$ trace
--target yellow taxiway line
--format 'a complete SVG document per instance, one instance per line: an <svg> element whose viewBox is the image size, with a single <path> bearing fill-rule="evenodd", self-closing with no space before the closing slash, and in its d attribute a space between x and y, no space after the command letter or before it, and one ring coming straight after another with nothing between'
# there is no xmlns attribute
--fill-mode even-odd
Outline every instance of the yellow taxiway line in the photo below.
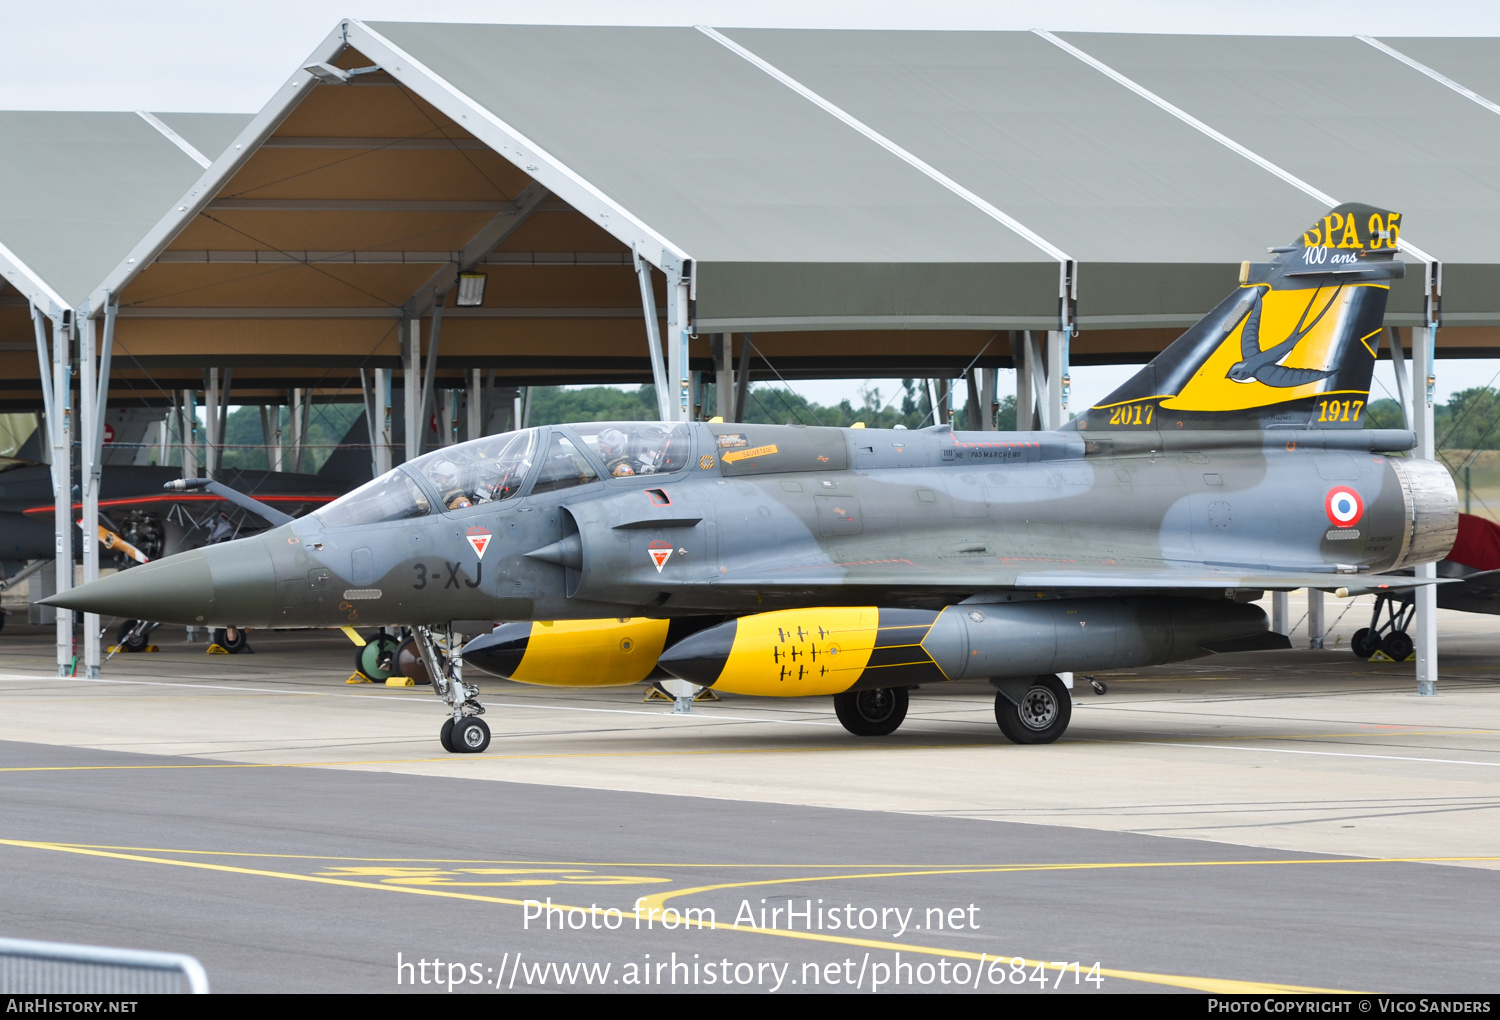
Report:
<svg viewBox="0 0 1500 1020"><path fill-rule="evenodd" d="M525 907L526 900L435 887L431 884L389 884L325 875L312 875L152 855L162 853L334 861L383 861L387 863L504 863L547 864L553 873L579 866L554 862L457 862L409 859L383 859L122 848L28 840L0 839L0 845L291 881ZM1299 858L1266 860L1154 862L1099 862L912 868L886 867L841 874L766 879L687 888L645 897L642 907L660 909L667 900L696 893L791 883L1016 872L1189 867L1235 867L1315 864L1433 863L1500 859L1495 857L1433 857L1429 858ZM997 954L807 932L727 924L684 917L683 923L696 927L865 948L988 962L1019 962L1028 969L1066 970L1071 964ZM1229 994L1352 994L1343 990L1250 981L1101 968L1100 976L1150 984ZM560 909L602 914L602 908L552 904ZM616 864L612 867L680 867L685 865ZM809 867L804 865L729 865L733 867ZM618 884L618 876L596 876L607 884ZM514 886L515 881L484 883Z"/></svg>

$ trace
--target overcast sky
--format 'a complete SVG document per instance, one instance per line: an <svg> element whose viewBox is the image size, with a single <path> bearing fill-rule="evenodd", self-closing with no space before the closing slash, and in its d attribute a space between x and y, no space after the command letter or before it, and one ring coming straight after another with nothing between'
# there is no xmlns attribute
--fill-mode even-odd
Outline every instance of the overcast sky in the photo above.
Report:
<svg viewBox="0 0 1500 1020"><path fill-rule="evenodd" d="M1147 2L1089 0L900 0L528 0L259 0L250 4L180 0L23 2L0 0L0 109L27 109L255 112L343 17L377 20L524 23L1023 30L1032 28L1132 32L1328 35L1500 35L1500 3L1471 0L1151 0ZM1100 398L1130 373L1117 369L1075 370L1075 404ZM1440 399L1446 399L1450 380L1472 386L1500 371L1500 362L1471 362L1441 374ZM812 400L831 401L854 393L850 383L798 385ZM664 85L671 80L671 67L658 68Z"/></svg>

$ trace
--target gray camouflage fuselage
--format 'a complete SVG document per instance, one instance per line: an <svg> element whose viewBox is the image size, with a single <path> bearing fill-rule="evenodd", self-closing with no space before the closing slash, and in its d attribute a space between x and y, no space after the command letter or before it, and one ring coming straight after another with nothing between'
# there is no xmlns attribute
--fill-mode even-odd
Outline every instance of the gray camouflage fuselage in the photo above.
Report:
<svg viewBox="0 0 1500 1020"><path fill-rule="evenodd" d="M94 611L119 613L122 597L135 601L131 615L179 624L294 627L397 625L698 614L739 614L806 605L879 605L939 608L978 594L1029 600L1127 591L1235 597L1266 588L1379 586L1374 574L1442 556L1456 523L1456 491L1442 467L1374 452L1410 446L1410 434L1368 431L983 433L694 424L687 466L672 474L600 479L536 496L526 494L451 511L416 471L433 509L423 517L326 528L317 514L252 537L136 567L94 586ZM1335 522L1325 501L1340 486L1356 492L1363 507L1353 527ZM474 528L491 533L481 555L468 539Z"/></svg>

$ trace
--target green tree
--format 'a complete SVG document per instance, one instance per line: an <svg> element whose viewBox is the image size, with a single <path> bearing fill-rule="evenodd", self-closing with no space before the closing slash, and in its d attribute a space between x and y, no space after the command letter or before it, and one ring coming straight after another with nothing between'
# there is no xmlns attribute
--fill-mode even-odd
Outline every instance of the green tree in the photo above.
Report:
<svg viewBox="0 0 1500 1020"><path fill-rule="evenodd" d="M1447 413L1443 416L1446 420L1439 423L1435 431L1439 446L1445 449L1467 450L1500 448L1500 394L1487 386L1463 390L1454 394L1444 409Z"/></svg>

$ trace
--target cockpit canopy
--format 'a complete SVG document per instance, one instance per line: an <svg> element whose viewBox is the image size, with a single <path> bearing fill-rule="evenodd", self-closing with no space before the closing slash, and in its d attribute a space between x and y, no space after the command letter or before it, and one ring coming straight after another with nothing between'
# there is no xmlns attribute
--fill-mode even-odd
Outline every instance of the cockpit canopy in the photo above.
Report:
<svg viewBox="0 0 1500 1020"><path fill-rule="evenodd" d="M422 516L430 512L431 502L415 479L420 476L437 496L440 508L454 511L518 497L534 475L529 494L539 495L597 481L603 476L622 478L672 473L685 466L691 453L691 434L684 423L634 422L599 422L565 426L537 427L458 444L421 456L316 511L314 516L326 526L360 525Z"/></svg>

